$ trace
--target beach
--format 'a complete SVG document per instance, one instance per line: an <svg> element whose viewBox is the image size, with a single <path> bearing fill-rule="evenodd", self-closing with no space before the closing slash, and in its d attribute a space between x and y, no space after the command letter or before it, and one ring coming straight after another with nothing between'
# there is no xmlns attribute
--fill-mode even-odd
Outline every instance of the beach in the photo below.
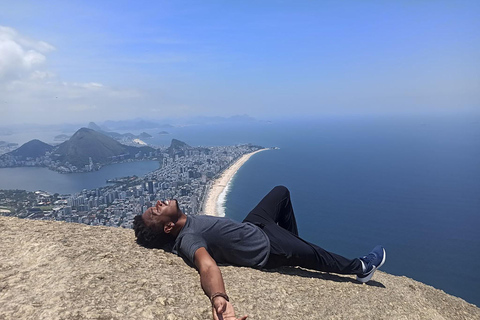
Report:
<svg viewBox="0 0 480 320"><path fill-rule="evenodd" d="M238 170L250 157L259 152L263 151L268 149L265 148L249 153L243 155L228 168L224 171L220 177L216 179L210 188L206 197L205 203L203 207L203 213L207 215L218 216L225 216L224 209L222 205L225 200L226 194L228 190L229 185L232 179L235 175Z"/></svg>

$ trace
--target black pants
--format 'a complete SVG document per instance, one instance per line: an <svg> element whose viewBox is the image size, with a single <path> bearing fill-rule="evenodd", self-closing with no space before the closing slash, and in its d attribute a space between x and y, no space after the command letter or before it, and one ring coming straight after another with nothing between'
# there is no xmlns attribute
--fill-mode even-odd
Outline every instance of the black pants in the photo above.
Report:
<svg viewBox="0 0 480 320"><path fill-rule="evenodd" d="M251 212L247 216L243 222L250 222L262 228L269 238L271 249L270 255L265 268L275 268L281 266L298 266L320 271L337 273L342 274L359 274L362 270L360 259L348 259L342 256L327 251L317 246L302 239L298 235L298 230L290 198L289 190L285 187L281 186L277 186L269 192Z"/></svg>

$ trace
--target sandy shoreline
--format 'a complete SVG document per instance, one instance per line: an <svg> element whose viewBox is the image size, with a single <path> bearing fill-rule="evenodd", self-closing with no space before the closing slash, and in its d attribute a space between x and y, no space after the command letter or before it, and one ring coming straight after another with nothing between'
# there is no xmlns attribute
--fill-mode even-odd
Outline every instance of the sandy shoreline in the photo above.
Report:
<svg viewBox="0 0 480 320"><path fill-rule="evenodd" d="M225 216L218 204L221 195L224 197L226 193L228 185L240 167L252 156L257 153L268 149L264 148L250 153L245 154L236 161L230 167L226 169L218 179L216 179L207 194L205 203L203 207L203 213L207 215L218 216Z"/></svg>

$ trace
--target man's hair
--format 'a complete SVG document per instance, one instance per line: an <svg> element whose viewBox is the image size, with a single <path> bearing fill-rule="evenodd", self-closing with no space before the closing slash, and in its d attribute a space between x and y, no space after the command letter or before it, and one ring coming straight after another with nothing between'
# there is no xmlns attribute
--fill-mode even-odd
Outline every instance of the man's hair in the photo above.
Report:
<svg viewBox="0 0 480 320"><path fill-rule="evenodd" d="M147 248L152 248L163 249L167 251L171 251L174 243L174 239L171 235L167 234L162 230L154 230L147 226L144 221L141 215L134 216L133 228L135 232L136 240L138 244Z"/></svg>

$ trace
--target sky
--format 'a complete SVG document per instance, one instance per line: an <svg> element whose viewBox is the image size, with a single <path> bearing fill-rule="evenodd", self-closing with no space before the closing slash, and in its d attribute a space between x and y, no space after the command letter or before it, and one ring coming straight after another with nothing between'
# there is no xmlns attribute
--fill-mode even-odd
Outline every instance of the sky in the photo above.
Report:
<svg viewBox="0 0 480 320"><path fill-rule="evenodd" d="M57 123L194 116L229 116L244 114L260 119L297 116L309 117L327 114L446 113L480 112L480 1L205 1L0 1L0 125L31 123L53 124Z"/></svg>

